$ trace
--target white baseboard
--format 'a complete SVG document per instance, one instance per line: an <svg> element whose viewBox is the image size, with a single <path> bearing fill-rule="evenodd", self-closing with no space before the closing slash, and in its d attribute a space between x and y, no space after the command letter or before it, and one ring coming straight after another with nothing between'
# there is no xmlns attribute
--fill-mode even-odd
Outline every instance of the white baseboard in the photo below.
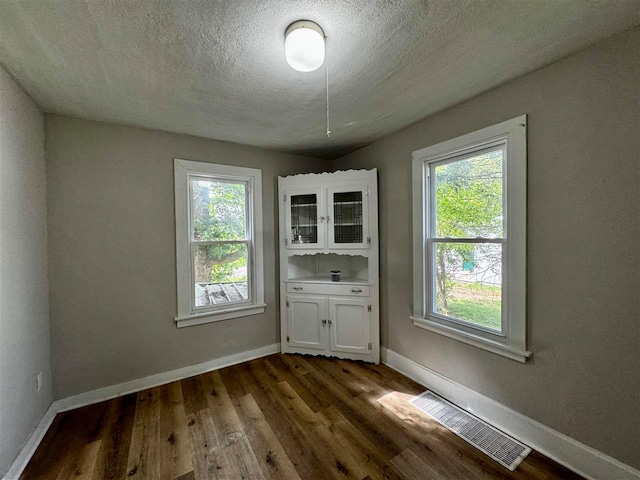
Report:
<svg viewBox="0 0 640 480"><path fill-rule="evenodd" d="M410 378L517 439L560 464L589 479L640 480L640 471L574 439L552 429L444 376L393 351L382 347L382 360L384 364Z"/></svg>
<svg viewBox="0 0 640 480"><path fill-rule="evenodd" d="M1 480L17 480L20 476L42 440L52 423L57 413L55 406L55 401L49 407L31 435L5 475Z"/></svg>
<svg viewBox="0 0 640 480"><path fill-rule="evenodd" d="M521 414L479 393L453 381L383 346L382 351L382 362L502 430L564 466L590 479L640 480L640 471ZM280 343L267 346L167 372L69 397L53 402L5 476L2 480L17 480L28 463L55 417L59 413L186 378L276 353L280 352Z"/></svg>
<svg viewBox="0 0 640 480"><path fill-rule="evenodd" d="M55 417L59 413L100 402L186 378L219 369L280 352L280 344L277 343L256 349L227 356L202 363L162 373L68 397L53 402L2 480L18 480L23 471L39 445Z"/></svg>
<svg viewBox="0 0 640 480"><path fill-rule="evenodd" d="M280 344L278 343L256 349L216 359L203 363L182 368L103 388L65 398L54 402L58 407L58 412L63 412L125 395L186 378L240 363L280 352Z"/></svg>

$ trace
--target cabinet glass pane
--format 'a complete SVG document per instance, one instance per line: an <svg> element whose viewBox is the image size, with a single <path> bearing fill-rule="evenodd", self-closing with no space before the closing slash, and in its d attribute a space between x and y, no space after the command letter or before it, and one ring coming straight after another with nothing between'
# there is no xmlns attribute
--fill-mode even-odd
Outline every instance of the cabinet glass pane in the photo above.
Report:
<svg viewBox="0 0 640 480"><path fill-rule="evenodd" d="M333 194L334 236L335 243L363 243L363 229L362 220L363 210L362 191L356 191L354 192L341 192Z"/></svg>
<svg viewBox="0 0 640 480"><path fill-rule="evenodd" d="M291 244L318 243L318 238L317 212L318 208L316 194L307 194L303 195L291 195Z"/></svg>

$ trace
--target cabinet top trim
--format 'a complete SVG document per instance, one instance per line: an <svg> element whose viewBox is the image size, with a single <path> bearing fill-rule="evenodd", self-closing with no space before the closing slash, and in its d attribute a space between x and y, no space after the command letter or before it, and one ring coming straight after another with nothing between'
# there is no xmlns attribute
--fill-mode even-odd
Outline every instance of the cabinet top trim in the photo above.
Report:
<svg viewBox="0 0 640 480"><path fill-rule="evenodd" d="M305 250L288 250L286 254L287 257L302 256L314 256L320 254L331 254L351 257L358 256L368 258L372 256L372 248L352 248L344 249L334 248L330 249L316 248Z"/></svg>
<svg viewBox="0 0 640 480"><path fill-rule="evenodd" d="M347 179L357 175L361 175L365 173L377 176L377 167L369 170L363 169L356 170L354 169L332 172L312 173L291 175L282 177L281 175L278 179L297 180L318 179L319 181L326 180L333 181L341 179Z"/></svg>

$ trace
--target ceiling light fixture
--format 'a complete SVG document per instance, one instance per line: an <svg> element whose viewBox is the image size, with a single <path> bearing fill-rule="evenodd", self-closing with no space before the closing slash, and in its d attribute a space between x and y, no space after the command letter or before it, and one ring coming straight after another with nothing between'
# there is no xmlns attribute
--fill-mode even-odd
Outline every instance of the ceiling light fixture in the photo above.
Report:
<svg viewBox="0 0 640 480"><path fill-rule="evenodd" d="M293 22L286 30L285 33L285 56L288 63L293 69L303 72L310 72L316 70L323 64L325 56L325 37L322 28L314 22L305 20Z"/></svg>
<svg viewBox="0 0 640 480"><path fill-rule="evenodd" d="M302 72L310 72L319 68L325 61L325 37L324 32L320 26L314 22L305 20L299 20L289 25L285 32L285 56L288 63L293 69ZM329 77L328 68L325 64L326 82L326 134L329 139L331 134L329 120Z"/></svg>

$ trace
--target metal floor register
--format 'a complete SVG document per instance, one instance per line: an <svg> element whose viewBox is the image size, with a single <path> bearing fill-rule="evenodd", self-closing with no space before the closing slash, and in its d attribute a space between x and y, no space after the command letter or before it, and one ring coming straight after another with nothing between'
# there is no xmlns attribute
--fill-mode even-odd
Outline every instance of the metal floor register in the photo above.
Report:
<svg viewBox="0 0 640 480"><path fill-rule="evenodd" d="M515 470L531 451L530 448L505 434L499 430L447 401L430 391L427 391L413 399L411 403L454 433L511 471Z"/></svg>

